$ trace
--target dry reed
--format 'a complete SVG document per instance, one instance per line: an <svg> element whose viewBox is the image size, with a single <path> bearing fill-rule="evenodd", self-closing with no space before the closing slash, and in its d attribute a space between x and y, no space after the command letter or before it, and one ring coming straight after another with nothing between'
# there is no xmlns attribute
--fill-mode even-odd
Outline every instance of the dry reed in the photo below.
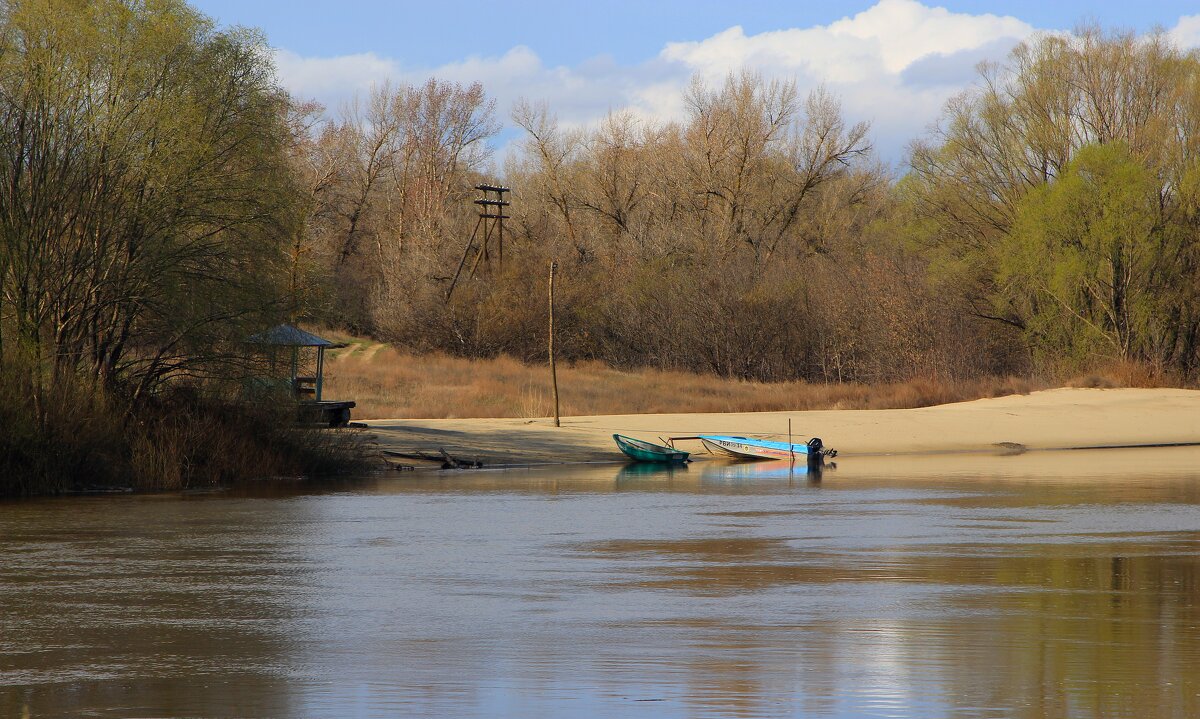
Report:
<svg viewBox="0 0 1200 719"><path fill-rule="evenodd" d="M276 476L327 475L369 468L369 438L355 431L297 427L295 405L222 401L178 387L134 408L88 384L65 381L46 392L40 405L41 415L39 420L28 391L10 376L0 373L0 497L112 489L166 491L225 485L242 480Z"/></svg>
<svg viewBox="0 0 1200 719"><path fill-rule="evenodd" d="M1050 385L1016 377L988 378L970 381L916 379L907 382L869 386L860 384L758 383L689 373L654 370L623 371L597 362L581 362L558 369L563 415L670 413L710 413L789 410L909 408L1034 391ZM469 359L439 354L414 355L370 343L357 342L333 355L327 366L326 397L356 400L355 418L545 417L552 413L549 373L547 367L527 365L508 357Z"/></svg>

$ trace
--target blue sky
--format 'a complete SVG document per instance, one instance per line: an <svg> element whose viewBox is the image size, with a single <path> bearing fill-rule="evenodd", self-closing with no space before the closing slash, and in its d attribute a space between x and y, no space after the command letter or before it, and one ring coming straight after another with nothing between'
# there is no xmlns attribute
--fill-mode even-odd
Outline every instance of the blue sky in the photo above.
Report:
<svg viewBox="0 0 1200 719"><path fill-rule="evenodd" d="M797 81L803 91L822 83L840 97L848 120L870 120L881 157L894 163L902 158L905 145L935 120L944 101L974 80L974 64L983 59L1001 60L1014 44L1038 31L1067 31L1084 20L1143 32L1161 26L1183 46L1200 46L1200 3L1170 1L1114 2L878 0L874 2L736 2L729 0L582 2L537 0L430 2L275 0L192 0L194 5L223 24L261 27L275 49L281 83L296 95L318 99L333 111L382 80L415 83L432 76L464 82L480 81L496 100L501 121L517 98L545 101L565 125L588 125L611 111L630 111L647 122L675 121L683 112L680 93L692 75L714 82L743 67Z"/></svg>

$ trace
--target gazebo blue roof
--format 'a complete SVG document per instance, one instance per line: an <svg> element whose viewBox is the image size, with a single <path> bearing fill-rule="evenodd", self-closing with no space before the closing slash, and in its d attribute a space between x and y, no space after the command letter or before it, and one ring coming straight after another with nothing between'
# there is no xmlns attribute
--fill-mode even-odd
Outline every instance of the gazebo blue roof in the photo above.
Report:
<svg viewBox="0 0 1200 719"><path fill-rule="evenodd" d="M247 339L247 343L277 346L306 347L335 347L336 343L319 337L289 324L280 324L264 332L252 336Z"/></svg>

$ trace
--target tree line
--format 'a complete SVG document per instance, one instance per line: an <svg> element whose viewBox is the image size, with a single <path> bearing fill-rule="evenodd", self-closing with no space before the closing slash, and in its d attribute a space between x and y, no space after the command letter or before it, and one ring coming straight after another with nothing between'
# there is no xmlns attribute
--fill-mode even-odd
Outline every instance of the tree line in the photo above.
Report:
<svg viewBox="0 0 1200 719"><path fill-rule="evenodd" d="M499 178L513 187L509 264L487 266L447 301L446 290L475 220L473 184L496 180L487 143L501 126L483 87L431 80L422 86L380 87L333 120L309 108L310 130L296 156L311 202L293 253L307 314L405 346L479 357L507 353L533 362L544 353L544 307L532 300L551 257L562 263L565 322L561 342L567 357L713 373L750 379L879 382L925 376L960 378L1009 372L1055 376L1117 362L1135 362L1184 380L1195 377L1200 310L1197 292L1197 122L1200 117L1200 59L1157 34L1141 36L1086 27L1069 36L1043 36L1018 46L1004 62L981 66L976 84L948 102L934 130L912 142L902 173L885 168L873 151L869 126L845 119L835 96L821 88L803 96L793 83L737 72L716 86L696 80L685 90L686 117L678 122L650 122L617 111L590 128L563 127L547 105L521 100L510 115L524 135Z"/></svg>

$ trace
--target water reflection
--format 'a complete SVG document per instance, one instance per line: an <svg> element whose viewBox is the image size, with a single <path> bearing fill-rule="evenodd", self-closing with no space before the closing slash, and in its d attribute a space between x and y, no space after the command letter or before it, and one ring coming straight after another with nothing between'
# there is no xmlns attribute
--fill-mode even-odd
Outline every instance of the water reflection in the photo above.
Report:
<svg viewBox="0 0 1200 719"><path fill-rule="evenodd" d="M616 474L616 488L619 489L642 486L649 482L655 483L664 481L668 483L676 479L687 479L689 474L689 464L632 462L620 466Z"/></svg>
<svg viewBox="0 0 1200 719"><path fill-rule="evenodd" d="M412 473L319 487L299 485L180 497L129 497L0 503L0 716L619 716L1200 717L1200 481L1200 450L1165 450L1139 458L1110 454L1072 475L1059 456L978 459L974 476L955 461L842 460L820 480L785 463L701 463L657 471L617 465L512 472Z"/></svg>
<svg viewBox="0 0 1200 719"><path fill-rule="evenodd" d="M825 473L836 470L836 464L832 463L810 466L806 462L774 461L708 461L703 464L701 475L704 480L711 483L733 482L784 481L794 483L819 484Z"/></svg>

